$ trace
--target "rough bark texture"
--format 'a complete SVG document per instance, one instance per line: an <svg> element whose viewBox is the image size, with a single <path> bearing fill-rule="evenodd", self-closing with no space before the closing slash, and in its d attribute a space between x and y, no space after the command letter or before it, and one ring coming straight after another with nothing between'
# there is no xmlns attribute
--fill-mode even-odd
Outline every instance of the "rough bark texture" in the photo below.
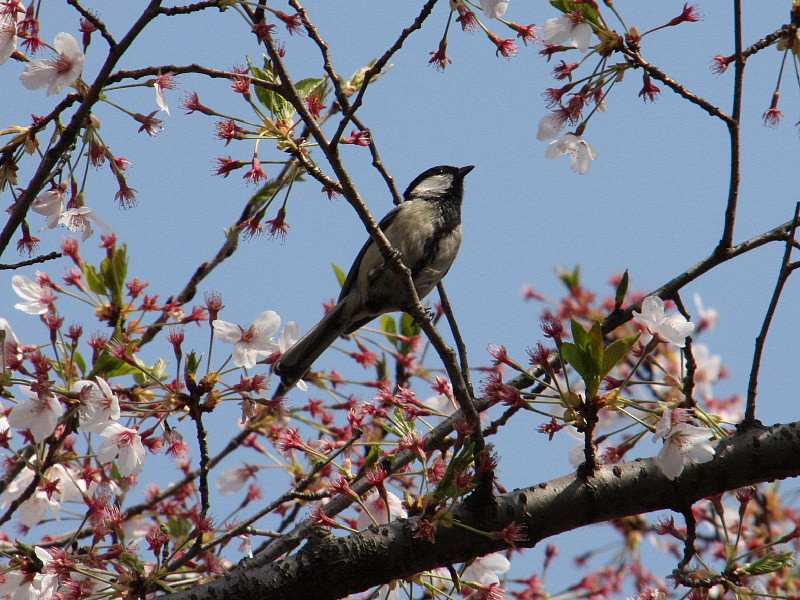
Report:
<svg viewBox="0 0 800 600"><path fill-rule="evenodd" d="M769 427L755 427L718 442L715 459L705 464L687 466L682 475L673 481L666 478L650 458L601 468L588 482L574 474L498 496L492 506L476 506L469 502L461 503L454 511L457 520L484 531L499 531L513 522L524 525L529 540L520 546L533 546L541 540L570 530L620 517L664 509L680 510L703 498L745 486L800 475L800 422ZM471 533L459 527L439 528L435 543L414 537L414 519L407 519L344 537L322 535L310 541L296 554L259 568L238 570L211 583L168 596L169 600L236 600L250 596L260 599L337 599L387 581L508 548L504 542Z"/></svg>

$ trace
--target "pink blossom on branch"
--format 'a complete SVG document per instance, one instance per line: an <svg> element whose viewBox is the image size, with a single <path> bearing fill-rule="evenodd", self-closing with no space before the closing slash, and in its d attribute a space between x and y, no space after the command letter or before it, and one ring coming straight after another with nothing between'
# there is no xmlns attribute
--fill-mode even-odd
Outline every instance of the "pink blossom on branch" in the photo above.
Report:
<svg viewBox="0 0 800 600"><path fill-rule="evenodd" d="M21 388L27 399L14 406L8 416L8 423L13 427L19 429L29 429L35 442L41 442L53 433L64 410L63 406L49 389L41 389L35 390L26 386Z"/></svg>
<svg viewBox="0 0 800 600"><path fill-rule="evenodd" d="M682 348L685 344L685 339L695 330L695 325L687 320L684 316L677 313L666 315L664 308L664 301L656 296L649 296L642 301L642 312L633 311L633 316L640 323L659 341L672 343Z"/></svg>
<svg viewBox="0 0 800 600"><path fill-rule="evenodd" d="M268 356L279 347L272 337L280 327L281 319L274 311L264 311L247 330L238 325L217 319L211 322L215 336L224 342L233 343L234 347L232 354L233 361L238 366L249 368L254 367L257 361Z"/></svg>
<svg viewBox="0 0 800 600"><path fill-rule="evenodd" d="M712 460L715 454L715 449L710 439L714 433L710 428L693 425L687 421L687 409L664 410L663 415L654 433L653 442L663 438L664 444L655 461L666 477L672 480L678 477L682 472L686 464L691 463L701 464Z"/></svg>
<svg viewBox="0 0 800 600"><path fill-rule="evenodd" d="M560 45L570 40L574 43L575 47L582 52L587 52L593 33L592 27L585 18L580 10L570 13L564 14L556 18L550 19L543 24L542 31L542 37L545 43L551 45Z"/></svg>
<svg viewBox="0 0 800 600"><path fill-rule="evenodd" d="M505 14L508 8L509 0L480 0L481 7L486 17L497 19L502 18Z"/></svg>
<svg viewBox="0 0 800 600"><path fill-rule="evenodd" d="M97 452L97 457L100 463L108 463L116 459L119 473L124 477L137 474L144 468L145 458L145 449L139 434L135 429L126 428L118 423L111 423L98 432L105 438Z"/></svg>
<svg viewBox="0 0 800 600"><path fill-rule="evenodd" d="M85 62L85 57L77 41L74 37L67 33L61 32L56 37L54 43L55 50L58 54L57 58L51 59L42 59L31 61L20 76L20 80L26 88L33 90L48 87L47 96L60 93L66 87L73 84L80 76Z"/></svg>
<svg viewBox="0 0 800 600"><path fill-rule="evenodd" d="M562 137L551 142L548 146L546 153L547 159L555 159L566 154L571 156L571 167L573 171L584 175L588 170L591 162L597 158L597 152L581 137L572 133L568 133Z"/></svg>
<svg viewBox="0 0 800 600"><path fill-rule="evenodd" d="M17 275L12 278L12 288L25 302L18 303L14 307L29 314L38 315L42 315L55 310L55 301L57 297L50 286L40 284L23 275Z"/></svg>
<svg viewBox="0 0 800 600"><path fill-rule="evenodd" d="M17 48L18 32L17 28L23 14L25 14L25 8L20 4L17 6L9 6L7 10L0 12L0 65L4 64Z"/></svg>

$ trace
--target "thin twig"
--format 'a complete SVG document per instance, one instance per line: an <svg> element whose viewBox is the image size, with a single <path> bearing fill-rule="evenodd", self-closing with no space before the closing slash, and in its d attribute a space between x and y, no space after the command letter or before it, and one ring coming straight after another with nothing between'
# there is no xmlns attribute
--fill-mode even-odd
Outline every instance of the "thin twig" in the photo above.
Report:
<svg viewBox="0 0 800 600"><path fill-rule="evenodd" d="M328 45L322 38L316 27L309 18L306 9L296 0L290 0L290 4L300 15L310 39L315 42L320 51L323 61L323 67L334 88L334 94L339 106L341 112L350 111L349 96L342 87L341 79L334 67ZM381 160L376 143L371 133L369 147L373 160L372 164L382 176L392 194L394 205L402 203L402 198L397 190L393 179ZM351 120L361 131L369 131L368 127L351 111ZM336 151L335 144L330 150Z"/></svg>
<svg viewBox="0 0 800 600"><path fill-rule="evenodd" d="M124 37L109 53L91 86L87 89L81 102L68 124L62 131L57 142L46 152L37 169L17 201L11 214L0 235L0 256L5 251L17 229L27 214L31 205L48 180L58 162L75 144L93 107L98 101L108 78L116 64L128 50L142 30L156 17L162 0L151 0Z"/></svg>
<svg viewBox="0 0 800 600"><path fill-rule="evenodd" d="M693 338L689 335L685 341L685 345L683 352L685 360L686 374L683 380L683 389L682 389L687 407L694 407L696 403L693 396L695 385L695 377L697 366L693 350ZM675 303L678 310L688 321L691 321L691 315L686 308L679 293L676 293L672 299Z"/></svg>
<svg viewBox="0 0 800 600"><path fill-rule="evenodd" d="M50 253L16 263L10 264L6 264L0 263L0 270L12 270L57 259L63 256L62 253L54 251Z"/></svg>
<svg viewBox="0 0 800 600"><path fill-rule="evenodd" d="M439 282L437 289L440 297L442 308L449 324L459 356L461 370L464 375L466 385L471 397L474 397L474 392L471 380L467 349L462 337L449 300L443 282Z"/></svg>
<svg viewBox="0 0 800 600"><path fill-rule="evenodd" d="M786 240L785 250L782 259L777 281L758 336L755 343L752 365L749 379L745 415L741 425L747 428L755 423L756 400L758 391L758 378L761 361L769 329L775 314L780 297L786 282L793 271L792 265L790 260L797 226L800 219L800 202L796 206L791 229Z"/></svg>
<svg viewBox="0 0 800 600"><path fill-rule="evenodd" d="M388 63L392 56L401 49L407 38L415 31L421 28L423 23L431 13L437 0L427 0L427 1L414 21L410 26L403 30L398 38L388 50L364 73L363 82L354 100L347 111L343 111L343 117L335 133L331 139L333 143L337 143L343 134L348 122L357 111L362 104L364 95L370 83L383 69Z"/></svg>
<svg viewBox="0 0 800 600"><path fill-rule="evenodd" d="M696 537L696 521L690 506L685 508L680 510L680 512L684 518L687 529L686 539L684 541L684 553L682 558L678 565L678 570L681 570L687 566L696 553L695 545Z"/></svg>
<svg viewBox="0 0 800 600"><path fill-rule="evenodd" d="M113 37L108 30L106 24L88 9L81 5L78 0L66 0L68 4L74 7L81 15L85 19L91 23L97 29L108 44L110 49L113 49L117 44L116 40Z"/></svg>
<svg viewBox="0 0 800 600"><path fill-rule="evenodd" d="M689 91L687 88L670 77L660 69L649 63L643 59L640 53L628 48L622 48L621 51L633 61L634 65L643 68L653 78L665 84L681 97L698 106L710 115L721 119L727 124L733 119L719 108L715 106L703 98Z"/></svg>
<svg viewBox="0 0 800 600"><path fill-rule="evenodd" d="M734 0L734 32L735 44L734 87L732 117L730 121L726 121L729 133L731 161L728 197L725 211L723 233L717 249L718 252L726 252L732 247L740 187L741 173L741 115L745 60L742 54L743 50L742 37L742 17L741 0Z"/></svg>
<svg viewBox="0 0 800 600"><path fill-rule="evenodd" d="M159 10L160 14L171 16L188 14L212 8L219 8L220 10L224 10L230 2L227 0L206 0L183 6L163 7Z"/></svg>
<svg viewBox="0 0 800 600"><path fill-rule="evenodd" d="M315 480L317 475L343 453L349 449L363 435L363 431L355 430L351 438L323 461L316 462L310 472L296 483L292 488L263 508L243 521L239 522L236 526L221 536L200 547L192 549L169 566L171 571L181 567L197 555L223 544L235 537L247 532L251 524L257 521L271 512L305 488Z"/></svg>
<svg viewBox="0 0 800 600"><path fill-rule="evenodd" d="M186 74L201 74L213 78L229 79L233 78L248 79L251 84L278 92L282 89L280 85L248 74L241 74L207 67L195 63L188 65L161 65L132 70L119 70L108 77L107 84L113 84L130 79L134 80L170 72L175 75Z"/></svg>

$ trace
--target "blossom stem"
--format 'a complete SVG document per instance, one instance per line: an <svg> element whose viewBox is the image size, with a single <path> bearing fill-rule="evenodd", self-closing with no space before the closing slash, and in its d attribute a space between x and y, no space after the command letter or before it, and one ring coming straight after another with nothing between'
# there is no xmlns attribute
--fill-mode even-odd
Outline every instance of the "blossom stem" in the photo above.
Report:
<svg viewBox="0 0 800 600"><path fill-rule="evenodd" d="M606 1L605 4L613 13L622 25L625 32L628 32L628 28L624 20L621 15L617 10L613 2L609 1Z"/></svg>
<svg viewBox="0 0 800 600"><path fill-rule="evenodd" d="M780 93L780 88L784 71L787 56L790 51L786 49L783 53L783 55L780 67L775 90L774 95Z"/></svg>

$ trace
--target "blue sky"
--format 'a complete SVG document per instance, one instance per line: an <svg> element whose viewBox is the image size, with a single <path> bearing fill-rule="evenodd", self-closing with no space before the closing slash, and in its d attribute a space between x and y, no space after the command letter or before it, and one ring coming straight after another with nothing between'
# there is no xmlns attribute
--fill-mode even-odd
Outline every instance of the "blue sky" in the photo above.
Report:
<svg viewBox="0 0 800 600"><path fill-rule="evenodd" d="M449 52L453 63L440 73L426 64L444 29L449 5L441 1L425 26L392 61L394 67L370 88L361 114L400 190L424 169L437 164L477 165L467 179L462 251L445 282L474 365L488 363L487 345L505 345L518 359L542 337L539 327L540 304L521 298L524 283L553 298L564 293L553 268L580 264L586 286L608 293L608 279L628 268L634 289L649 292L709 254L719 239L727 193L728 138L724 125L666 90L652 105L637 97L642 78L632 71L611 93L606 112L596 114L583 135L600 154L585 176L572 173L567 158L545 159L546 144L535 139L539 119L548 111L540 93L555 85L549 64L530 45L509 61L498 57L484 35L451 30ZM148 291L165 298L180 289L200 262L211 258L223 241L222 229L235 221L251 191L238 172L225 180L212 174L215 157L250 158L251 143L226 146L214 138L213 120L180 111L178 97L197 90L203 103L237 114L250 114L224 81L181 75L178 89L168 94L173 111L158 138L135 133L138 125L108 105L97 110L112 151L133 161L129 183L138 190L139 206L121 211L114 202L114 180L104 171L92 176L86 199L130 248L132 274L152 283ZM295 185L287 219L292 226L284 244L264 236L242 243L240 251L204 282L201 290L222 292L227 306L222 318L246 324L268 308L308 329L322 314L321 303L339 295L331 261L346 269L365 239L365 230L345 200L328 201L315 182ZM779 128L764 128L761 119L774 90L781 55L772 47L748 62L743 111L743 177L736 241L743 241L790 219L797 198L798 92L792 69L784 81L781 107L787 115ZM716 330L701 338L731 371L715 388L720 396L745 391L754 342L775 281L783 248L775 243L717 269L684 290L685 301L696 291L723 316ZM248 55L258 62L261 52L233 10L160 21L139 40L121 68L197 62L221 70L244 64ZM646 37L642 55L696 93L729 112L733 74L716 75L707 67L712 56L733 53L731 3L701 3L704 19ZM306 6L330 46L336 70L347 76L379 55L418 12L418 2L327 1ZM798 286L790 280L768 342L761 377L759 414L765 423L800 419L800 405L786 393L791 390L799 340L795 336ZM549 443L533 431L540 421L523 415L495 440L502 458L501 479L509 489L562 475L570 469L565 454L572 440ZM22 66L12 61L0 68L0 89L4 90L0 126L27 124L31 113L44 114L53 101L18 84ZM342 154L374 216L381 217L392 202L364 147L343 147ZM745 45L777 29L787 20L790 2L745 2ZM679 14L683 2L616 2L629 24L648 30ZM299 79L321 75L321 59L309 40L281 31L289 64ZM8 318L25 342L44 337L35 318L14 310L9 271L0 271L0 317ZM76 34L77 21L61 3L45 3L42 36L49 41L61 30ZM511 1L506 17L525 25L558 15L546 2ZM86 3L118 33L141 3ZM145 115L156 108L152 88L115 91L113 100ZM103 41L97 36L90 48L84 76L94 78ZM57 249L64 231L40 233L44 252ZM337 365L337 352L331 350L317 363L320 368ZM60 276L66 265L62 260L39 268ZM97 258L94 238L85 247L84 256ZM31 215L32 229L43 227L43 217ZM190 326L199 351L207 344ZM17 257L11 249L1 260L12 263ZM262 160L282 157L264 150ZM497 24L501 37L513 37Z"/></svg>

